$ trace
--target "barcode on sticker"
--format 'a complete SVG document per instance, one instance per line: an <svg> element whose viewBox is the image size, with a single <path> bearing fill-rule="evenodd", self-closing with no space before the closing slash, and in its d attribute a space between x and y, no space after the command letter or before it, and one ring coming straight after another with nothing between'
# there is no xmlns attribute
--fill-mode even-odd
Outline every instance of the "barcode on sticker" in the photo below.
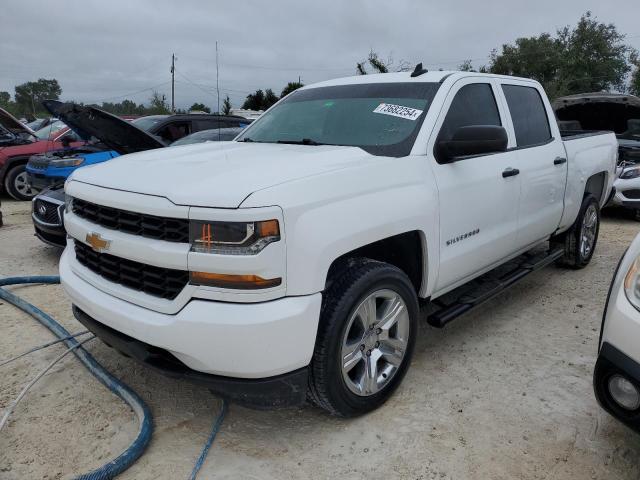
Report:
<svg viewBox="0 0 640 480"><path fill-rule="evenodd" d="M423 110L416 109L399 105L390 104L382 103L375 108L373 112L407 119L415 121L423 112Z"/></svg>

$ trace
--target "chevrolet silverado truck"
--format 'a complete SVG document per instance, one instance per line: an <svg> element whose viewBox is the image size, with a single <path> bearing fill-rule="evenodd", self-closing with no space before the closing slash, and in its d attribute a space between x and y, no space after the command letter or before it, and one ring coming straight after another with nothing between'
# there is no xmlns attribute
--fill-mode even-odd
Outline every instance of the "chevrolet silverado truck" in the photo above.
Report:
<svg viewBox="0 0 640 480"><path fill-rule="evenodd" d="M281 407L310 401L339 416L356 416L380 406L400 384L412 359L421 303L428 323L440 328L538 268L555 262L576 269L589 264L598 237L600 207L607 201L614 177L617 148L615 135L604 132L562 137L546 94L537 82L520 78L465 72L428 72L418 65L414 71L337 79L303 87L279 101L233 141L201 144L125 155L104 164L79 169L67 180L64 221L69 238L60 263L61 282L72 301L75 317L112 347L165 373L201 383L229 399L259 407Z"/></svg>

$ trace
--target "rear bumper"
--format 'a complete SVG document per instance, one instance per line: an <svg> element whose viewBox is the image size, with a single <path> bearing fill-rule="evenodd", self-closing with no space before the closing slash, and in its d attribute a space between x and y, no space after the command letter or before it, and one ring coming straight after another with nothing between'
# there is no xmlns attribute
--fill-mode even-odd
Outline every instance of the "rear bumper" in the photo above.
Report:
<svg viewBox="0 0 640 480"><path fill-rule="evenodd" d="M155 347L121 333L95 320L74 305L73 310L76 319L107 344L124 354L170 377L184 379L207 387L213 392L231 400L255 408L279 408L299 405L305 402L308 377L308 371L307 367L277 376L259 379L247 379L227 377L202 373L191 369L166 350Z"/></svg>

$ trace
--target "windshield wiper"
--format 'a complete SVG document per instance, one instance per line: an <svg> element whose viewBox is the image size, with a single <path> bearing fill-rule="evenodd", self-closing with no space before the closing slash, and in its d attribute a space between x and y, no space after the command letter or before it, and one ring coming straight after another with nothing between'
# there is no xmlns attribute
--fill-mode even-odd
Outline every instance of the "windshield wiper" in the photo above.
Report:
<svg viewBox="0 0 640 480"><path fill-rule="evenodd" d="M277 143L282 144L286 144L307 145L315 146L324 145L328 145L328 144L317 142L309 138L304 138L300 140L278 140Z"/></svg>

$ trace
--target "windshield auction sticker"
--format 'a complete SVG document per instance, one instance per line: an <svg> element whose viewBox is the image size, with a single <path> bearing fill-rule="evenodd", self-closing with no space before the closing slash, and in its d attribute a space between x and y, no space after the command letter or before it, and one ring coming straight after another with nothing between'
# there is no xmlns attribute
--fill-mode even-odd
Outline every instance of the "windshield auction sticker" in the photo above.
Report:
<svg viewBox="0 0 640 480"><path fill-rule="evenodd" d="M377 107L375 108L373 112L408 119L414 121L424 112L421 110L403 106L391 104L382 103Z"/></svg>

